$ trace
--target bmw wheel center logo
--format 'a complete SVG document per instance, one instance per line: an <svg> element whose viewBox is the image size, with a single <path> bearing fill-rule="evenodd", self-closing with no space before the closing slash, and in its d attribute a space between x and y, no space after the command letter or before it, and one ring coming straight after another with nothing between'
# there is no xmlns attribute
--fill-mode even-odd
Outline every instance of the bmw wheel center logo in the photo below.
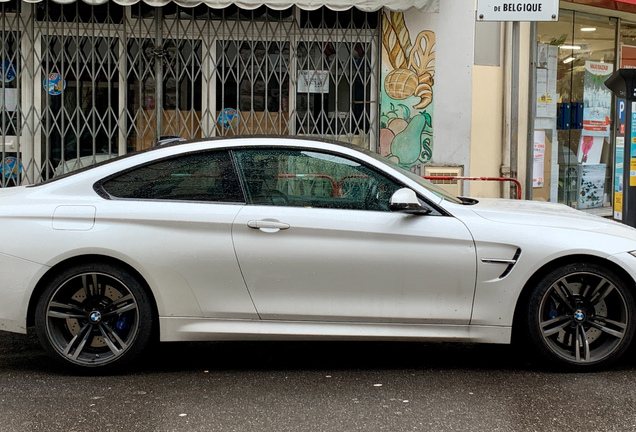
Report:
<svg viewBox="0 0 636 432"><path fill-rule="evenodd" d="M94 311L90 313L89 318L90 322L94 324L96 324L100 322L102 318L102 316L100 312L98 311Z"/></svg>
<svg viewBox="0 0 636 432"><path fill-rule="evenodd" d="M581 309L577 309L574 313L574 318L576 321L581 322L585 320L585 314Z"/></svg>

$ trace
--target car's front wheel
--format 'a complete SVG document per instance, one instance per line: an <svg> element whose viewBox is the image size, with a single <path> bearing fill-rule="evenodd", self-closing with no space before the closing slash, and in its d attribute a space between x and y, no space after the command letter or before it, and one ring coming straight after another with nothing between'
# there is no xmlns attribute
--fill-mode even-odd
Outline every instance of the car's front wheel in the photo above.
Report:
<svg viewBox="0 0 636 432"><path fill-rule="evenodd" d="M579 370L588 370L606 367L620 358L628 348L633 338L636 324L636 308L633 295L627 283L619 276L599 265L591 264L570 264L551 271L536 285L529 299L526 319L529 336L536 348L542 356L553 364Z"/></svg>
<svg viewBox="0 0 636 432"><path fill-rule="evenodd" d="M36 331L42 344L53 356L64 364L79 371L89 371L98 372L116 369L135 358L146 346L150 341L153 325L153 317L152 308L147 295L137 278L127 271L115 266L101 263L79 265L61 272L50 281L37 302L35 314Z"/></svg>

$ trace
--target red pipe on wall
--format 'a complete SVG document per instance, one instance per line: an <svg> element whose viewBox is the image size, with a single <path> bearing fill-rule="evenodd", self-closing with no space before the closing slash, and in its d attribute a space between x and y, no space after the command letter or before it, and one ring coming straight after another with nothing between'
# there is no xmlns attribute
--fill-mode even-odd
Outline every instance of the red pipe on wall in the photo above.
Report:
<svg viewBox="0 0 636 432"><path fill-rule="evenodd" d="M517 188L517 199L521 199L522 188L520 183L517 179L505 177L471 177L449 176L421 176L428 180L469 180L492 181L507 181L511 182L515 184Z"/></svg>

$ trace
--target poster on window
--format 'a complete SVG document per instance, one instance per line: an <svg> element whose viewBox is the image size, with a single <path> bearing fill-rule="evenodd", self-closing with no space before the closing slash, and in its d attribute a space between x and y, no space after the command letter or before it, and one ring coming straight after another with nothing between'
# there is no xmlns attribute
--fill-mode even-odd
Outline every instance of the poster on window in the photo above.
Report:
<svg viewBox="0 0 636 432"><path fill-rule="evenodd" d="M15 80L16 74L15 68L11 62L6 59L0 66L0 82L9 83Z"/></svg>
<svg viewBox="0 0 636 432"><path fill-rule="evenodd" d="M636 46L621 45L621 68L625 68L632 69L636 68Z"/></svg>
<svg viewBox="0 0 636 432"><path fill-rule="evenodd" d="M543 187L544 183L545 150L546 147L545 142L545 131L541 130L534 130L534 142L533 165L533 188L539 188Z"/></svg>
<svg viewBox="0 0 636 432"><path fill-rule="evenodd" d="M538 65L536 73L536 117L545 118L555 118L557 111L557 102L558 98L557 89L557 73L558 47L546 44L538 44Z"/></svg>
<svg viewBox="0 0 636 432"><path fill-rule="evenodd" d="M55 96L60 95L66 87L66 82L59 73L51 73L48 78L43 79L43 87L50 95Z"/></svg>
<svg viewBox="0 0 636 432"><path fill-rule="evenodd" d="M588 164L586 165L582 165L581 173L580 186L578 197L578 209L584 209L595 208L602 207L604 200L604 196L606 172L606 164Z"/></svg>
<svg viewBox="0 0 636 432"><path fill-rule="evenodd" d="M599 164L602 156L602 151L605 141L604 137L584 135L580 137L577 155L578 162L584 164Z"/></svg>
<svg viewBox="0 0 636 432"><path fill-rule="evenodd" d="M612 93L604 84L605 80L613 73L613 65L608 63L585 61L584 91L584 97L583 129L582 136L610 137L610 120L612 104Z"/></svg>

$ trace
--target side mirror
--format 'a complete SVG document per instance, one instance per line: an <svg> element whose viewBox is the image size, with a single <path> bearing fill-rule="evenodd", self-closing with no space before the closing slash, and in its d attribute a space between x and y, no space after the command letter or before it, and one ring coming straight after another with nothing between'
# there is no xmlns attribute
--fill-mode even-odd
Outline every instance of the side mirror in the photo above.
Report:
<svg viewBox="0 0 636 432"><path fill-rule="evenodd" d="M412 214L429 214L431 210L423 206L414 191L408 188L401 188L394 193L391 197L389 207L390 211Z"/></svg>

